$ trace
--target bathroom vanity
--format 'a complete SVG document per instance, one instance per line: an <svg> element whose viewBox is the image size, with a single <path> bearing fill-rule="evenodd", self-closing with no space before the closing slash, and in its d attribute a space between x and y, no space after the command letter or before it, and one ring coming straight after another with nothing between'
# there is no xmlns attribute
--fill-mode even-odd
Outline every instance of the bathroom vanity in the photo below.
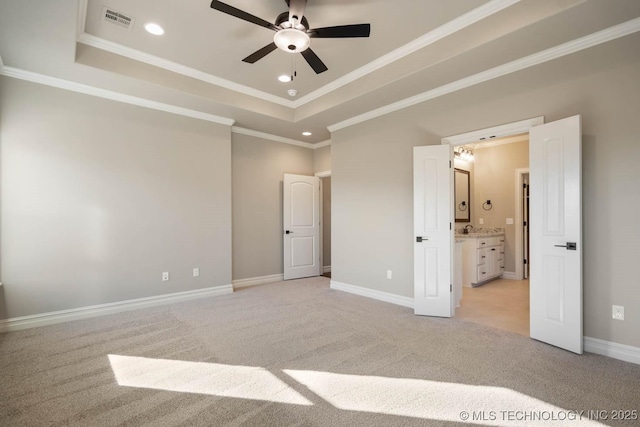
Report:
<svg viewBox="0 0 640 427"><path fill-rule="evenodd" d="M467 234L456 234L456 240L462 239L462 284L465 286L475 287L486 283L491 280L498 278L504 273L504 244L505 240L503 231L489 231L474 232Z"/></svg>

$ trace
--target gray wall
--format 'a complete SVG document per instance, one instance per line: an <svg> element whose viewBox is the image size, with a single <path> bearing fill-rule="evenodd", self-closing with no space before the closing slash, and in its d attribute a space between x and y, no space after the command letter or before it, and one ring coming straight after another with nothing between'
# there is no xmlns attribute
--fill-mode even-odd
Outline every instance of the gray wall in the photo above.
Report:
<svg viewBox="0 0 640 427"><path fill-rule="evenodd" d="M1 253L3 289L0 298L0 319L223 285L231 284L231 140L229 127L151 110L8 78L2 77L0 81L1 161ZM162 271L170 271L170 282L161 282ZM192 278L193 267L200 267L200 277Z"/></svg>
<svg viewBox="0 0 640 427"><path fill-rule="evenodd" d="M314 172L317 173L326 171L331 170L331 146L329 145L324 147L314 150Z"/></svg>
<svg viewBox="0 0 640 427"><path fill-rule="evenodd" d="M472 189L474 200L472 215L474 227L487 227L491 228L498 227L505 229L505 272L515 272L515 224L506 224L506 218L513 218L515 223L516 169L529 167L529 146L528 141L475 149L474 182ZM486 200L491 200L493 208L485 212L482 206ZM484 225L479 224L480 217L484 220Z"/></svg>
<svg viewBox="0 0 640 427"><path fill-rule="evenodd" d="M442 137L543 115L548 122L578 114L583 116L584 299L585 336L640 347L640 290L637 271L637 239L640 234L640 221L629 221L629 212L640 211L640 174L635 164L640 157L637 124L640 107L640 36L635 35L582 52L337 131L332 134L332 166L333 228L332 277L336 281L408 297L413 297L413 241L412 146L439 144ZM611 320L611 304L625 305L625 321ZM393 280L385 279L386 269L393 269Z"/></svg>
<svg viewBox="0 0 640 427"><path fill-rule="evenodd" d="M283 273L283 256L282 183L284 174L314 175L314 150L234 133L232 137L233 187L233 280L266 276Z"/></svg>

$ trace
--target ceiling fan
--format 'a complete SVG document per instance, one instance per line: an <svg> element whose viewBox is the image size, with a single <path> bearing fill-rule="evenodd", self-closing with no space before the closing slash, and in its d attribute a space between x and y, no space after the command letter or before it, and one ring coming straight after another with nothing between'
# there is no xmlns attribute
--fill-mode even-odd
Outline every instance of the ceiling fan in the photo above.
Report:
<svg viewBox="0 0 640 427"><path fill-rule="evenodd" d="M310 29L309 24L304 14L307 0L285 0L289 8L288 12L281 13L276 19L274 23L269 22L220 1L215 0L211 1L211 8L272 30L276 32L273 42L243 59L246 63L255 63L277 48L290 53L301 53L304 58L317 75L329 69L309 46L311 38L337 38L370 37L370 24L363 24L347 25Z"/></svg>

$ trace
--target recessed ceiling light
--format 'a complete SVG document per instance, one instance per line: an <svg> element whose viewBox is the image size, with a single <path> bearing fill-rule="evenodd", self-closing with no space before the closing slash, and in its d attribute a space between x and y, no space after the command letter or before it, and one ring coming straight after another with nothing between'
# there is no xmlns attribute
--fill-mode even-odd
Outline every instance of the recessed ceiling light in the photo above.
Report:
<svg viewBox="0 0 640 427"><path fill-rule="evenodd" d="M282 75L278 77L278 79L279 81L284 83L292 81L291 80L291 76L287 75Z"/></svg>
<svg viewBox="0 0 640 427"><path fill-rule="evenodd" d="M312 132L306 131L302 133L302 135L306 136L310 136L313 134L311 133Z"/></svg>
<svg viewBox="0 0 640 427"><path fill-rule="evenodd" d="M165 31L164 30L160 25L153 23L146 23L144 27L146 31L154 35L163 35Z"/></svg>

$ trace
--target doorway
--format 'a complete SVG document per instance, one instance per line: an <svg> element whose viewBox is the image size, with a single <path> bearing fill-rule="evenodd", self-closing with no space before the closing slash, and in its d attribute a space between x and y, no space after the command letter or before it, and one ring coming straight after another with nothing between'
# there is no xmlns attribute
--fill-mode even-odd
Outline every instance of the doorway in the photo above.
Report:
<svg viewBox="0 0 640 427"><path fill-rule="evenodd" d="M414 146L414 313L418 315L450 317L454 314L453 284L454 266L462 264L453 260L455 236L452 225L454 221L454 176L452 163L454 146L524 133L529 133L530 193L530 216L534 224L530 229L530 255L535 262L530 266L530 337L579 354L583 353L582 268L582 177L581 173L582 121L580 114L547 123L540 117L442 139L442 146ZM474 246L475 262L483 249L492 249L485 257L490 269L482 268L477 261L477 277L483 278L482 283L501 274L497 267L502 244L498 236L479 240L480 246ZM492 200L480 200L484 210L492 210Z"/></svg>
<svg viewBox="0 0 640 427"><path fill-rule="evenodd" d="M526 214L523 183L529 175L529 142L528 133L463 145L463 150L457 149L453 151L467 153L464 157L454 156L455 170L463 170L470 175L471 187L470 215L463 221L456 219L456 246L464 246L463 255L454 261L461 264L454 267L456 274L462 269L463 285L458 287L462 297L455 313L456 317L470 321L529 336L529 283L523 275L523 251L525 243L523 231L522 225ZM477 245L493 236L499 238L502 246L491 247L492 252L488 254L489 247L476 250ZM498 259L500 270L491 267L497 251L502 252ZM486 278L476 277L476 269L488 272ZM470 235L461 234L464 228L469 229Z"/></svg>
<svg viewBox="0 0 640 427"><path fill-rule="evenodd" d="M320 193L321 193L321 247L322 260L321 267L321 275L325 277L331 278L331 176L329 171L329 174L321 177L320 181L321 187Z"/></svg>

